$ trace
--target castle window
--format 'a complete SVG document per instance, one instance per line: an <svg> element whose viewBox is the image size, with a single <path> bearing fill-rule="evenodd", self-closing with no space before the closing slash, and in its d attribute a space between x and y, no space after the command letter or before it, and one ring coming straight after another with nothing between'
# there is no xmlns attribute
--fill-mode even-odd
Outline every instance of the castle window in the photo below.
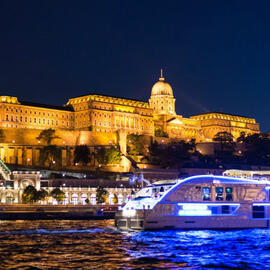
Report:
<svg viewBox="0 0 270 270"><path fill-rule="evenodd" d="M9 119L7 114L6 117L6 121L10 120Z"/></svg>
<svg viewBox="0 0 270 270"><path fill-rule="evenodd" d="M41 119L39 117L39 124L41 124Z"/></svg>
<svg viewBox="0 0 270 270"><path fill-rule="evenodd" d="M13 116L11 116L11 121L13 121Z"/></svg>
<svg viewBox="0 0 270 270"><path fill-rule="evenodd" d="M45 119L43 119L43 124L45 124Z"/></svg>
<svg viewBox="0 0 270 270"><path fill-rule="evenodd" d="M20 116L20 122L24 121L22 120L22 116Z"/></svg>
<svg viewBox="0 0 270 270"><path fill-rule="evenodd" d="M32 118L30 116L30 121L29 119L30 123L32 122Z"/></svg>
<svg viewBox="0 0 270 270"><path fill-rule="evenodd" d="M47 122L48 124L49 126L49 118Z"/></svg>
<svg viewBox="0 0 270 270"><path fill-rule="evenodd" d="M58 125L58 120L56 120L56 125Z"/></svg>
<svg viewBox="0 0 270 270"><path fill-rule="evenodd" d="M6 108L6 111L8 111L8 108Z"/></svg>
<svg viewBox="0 0 270 270"><path fill-rule="evenodd" d="M34 118L34 123L36 123L36 118Z"/></svg>
<svg viewBox="0 0 270 270"><path fill-rule="evenodd" d="M27 117L25 117L25 122L27 122Z"/></svg>

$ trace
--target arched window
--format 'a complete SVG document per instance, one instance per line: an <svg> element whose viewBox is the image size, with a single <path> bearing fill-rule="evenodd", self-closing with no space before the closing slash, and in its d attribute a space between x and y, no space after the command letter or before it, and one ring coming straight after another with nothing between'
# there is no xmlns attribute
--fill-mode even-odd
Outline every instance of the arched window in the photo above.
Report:
<svg viewBox="0 0 270 270"><path fill-rule="evenodd" d="M78 203L78 195L74 193L73 195L72 193L71 202L73 205L79 204Z"/></svg>
<svg viewBox="0 0 270 270"><path fill-rule="evenodd" d="M120 194L118 196L118 204L123 204L123 196L124 195Z"/></svg>
<svg viewBox="0 0 270 270"><path fill-rule="evenodd" d="M86 203L87 195L86 194L82 194L81 197L81 204L85 205Z"/></svg>
<svg viewBox="0 0 270 270"><path fill-rule="evenodd" d="M92 205L96 205L96 194L91 194L90 201L90 202Z"/></svg>

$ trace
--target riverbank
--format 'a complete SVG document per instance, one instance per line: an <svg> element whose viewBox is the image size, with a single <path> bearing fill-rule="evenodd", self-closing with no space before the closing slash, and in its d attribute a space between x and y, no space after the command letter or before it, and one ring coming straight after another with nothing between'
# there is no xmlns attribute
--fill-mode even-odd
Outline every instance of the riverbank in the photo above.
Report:
<svg viewBox="0 0 270 270"><path fill-rule="evenodd" d="M0 220L50 220L54 219L63 220L90 220L94 219L98 220L103 219L113 219L118 206L114 205L99 205L93 206L83 205L79 206L67 205L22 205L0 205Z"/></svg>

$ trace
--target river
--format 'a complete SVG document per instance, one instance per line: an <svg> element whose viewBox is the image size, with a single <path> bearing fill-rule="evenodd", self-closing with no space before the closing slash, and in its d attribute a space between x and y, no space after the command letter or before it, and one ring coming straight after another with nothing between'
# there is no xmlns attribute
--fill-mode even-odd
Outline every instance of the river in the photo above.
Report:
<svg viewBox="0 0 270 270"><path fill-rule="evenodd" d="M51 221L38 220L34 221L0 221L0 269L103 269L107 270L114 269L232 269L263 269L270 268L270 229L256 229L225 231L208 230L140 232L119 232L113 228L113 220L85 221L75 220L69 221L49 220Z"/></svg>

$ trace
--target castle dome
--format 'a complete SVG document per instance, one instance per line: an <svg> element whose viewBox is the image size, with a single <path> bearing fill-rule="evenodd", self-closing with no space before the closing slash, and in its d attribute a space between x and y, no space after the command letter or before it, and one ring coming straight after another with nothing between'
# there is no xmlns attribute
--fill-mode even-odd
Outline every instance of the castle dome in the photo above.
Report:
<svg viewBox="0 0 270 270"><path fill-rule="evenodd" d="M160 76L159 81L154 84L152 88L151 95L152 96L162 95L167 96L172 96L173 98L173 92L172 88L169 83L165 82L165 80L162 74L162 69L161 72L161 78Z"/></svg>

